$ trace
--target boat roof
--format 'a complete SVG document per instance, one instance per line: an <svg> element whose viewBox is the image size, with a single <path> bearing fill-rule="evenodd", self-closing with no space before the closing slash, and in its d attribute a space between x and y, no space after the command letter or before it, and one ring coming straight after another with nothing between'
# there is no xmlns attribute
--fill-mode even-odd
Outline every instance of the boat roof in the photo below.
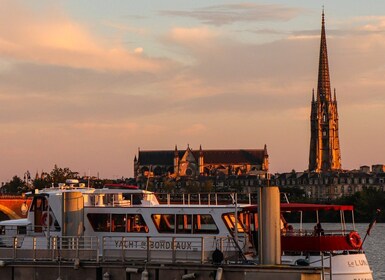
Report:
<svg viewBox="0 0 385 280"><path fill-rule="evenodd" d="M26 218L22 218L24 219L17 219L5 220L0 222L0 225L5 226L26 226L31 224L31 222Z"/></svg>
<svg viewBox="0 0 385 280"><path fill-rule="evenodd" d="M28 192L25 194L28 196L33 195L54 194L58 194L66 192L72 192L77 191L81 192L85 194L115 194L119 193L130 194L155 194L152 192L136 188L105 188L97 189L93 188L77 187L72 187L64 186L66 187L61 187L47 188L34 192L36 193Z"/></svg>
<svg viewBox="0 0 385 280"><path fill-rule="evenodd" d="M139 187L134 185L130 185L121 183L117 183L117 184L112 183L110 184L105 184L103 188L110 189L139 189Z"/></svg>
<svg viewBox="0 0 385 280"><path fill-rule="evenodd" d="M350 205L343 205L321 204L299 203L281 203L281 212L286 212L293 211L291 212L310 211L321 211L319 210L328 211L350 211L354 210L354 206ZM247 210L254 212L258 211L258 205L251 205L253 206L245 207L246 211Z"/></svg>

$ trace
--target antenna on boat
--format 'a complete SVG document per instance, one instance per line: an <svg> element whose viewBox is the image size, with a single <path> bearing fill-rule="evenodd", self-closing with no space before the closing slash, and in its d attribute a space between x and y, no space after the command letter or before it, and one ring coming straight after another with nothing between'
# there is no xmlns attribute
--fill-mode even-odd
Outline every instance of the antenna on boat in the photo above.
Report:
<svg viewBox="0 0 385 280"><path fill-rule="evenodd" d="M88 181L88 189L90 186L90 170L89 168Z"/></svg>
<svg viewBox="0 0 385 280"><path fill-rule="evenodd" d="M359 249L361 250L364 243L368 235L370 235L370 232L373 227L376 223L379 216L380 216L381 211L382 210L378 209L377 208L376 213L374 217L369 225L363 240L361 243L361 245Z"/></svg>

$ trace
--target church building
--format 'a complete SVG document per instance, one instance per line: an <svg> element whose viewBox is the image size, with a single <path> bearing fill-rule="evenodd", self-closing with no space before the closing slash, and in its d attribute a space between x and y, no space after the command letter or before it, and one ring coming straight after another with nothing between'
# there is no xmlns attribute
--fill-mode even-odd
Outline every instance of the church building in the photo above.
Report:
<svg viewBox="0 0 385 280"><path fill-rule="evenodd" d="M327 49L324 14L324 11L322 14L322 22L320 48L318 77L317 96L314 96L314 88L312 93L311 112L310 120L311 126L310 153L309 158L309 172L320 172L341 171L341 154L339 142L338 119L336 92L334 88L334 96L332 97L331 91L329 70Z"/></svg>
<svg viewBox="0 0 385 280"><path fill-rule="evenodd" d="M141 182L145 181L149 178L165 178L179 180L196 180L203 181L212 179L224 181L232 177L242 178L249 177L264 177L268 171L269 165L269 161L266 144L263 149L215 149L205 150L200 146L198 150L194 150L189 146L184 150L178 150L177 146L172 150L145 151L139 150L138 155L134 160L134 175L137 182Z"/></svg>

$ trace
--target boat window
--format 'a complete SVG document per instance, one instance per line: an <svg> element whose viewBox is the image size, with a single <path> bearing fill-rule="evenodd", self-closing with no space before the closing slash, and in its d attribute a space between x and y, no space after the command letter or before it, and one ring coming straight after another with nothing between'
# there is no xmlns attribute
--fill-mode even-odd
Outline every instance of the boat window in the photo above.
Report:
<svg viewBox="0 0 385 280"><path fill-rule="evenodd" d="M97 213L91 213L87 214L88 219L91 224L91 225L95 232L109 232L111 223L110 220L110 214L104 214L100 213L96 214Z"/></svg>
<svg viewBox="0 0 385 280"><path fill-rule="evenodd" d="M141 214L110 214L92 213L88 213L87 217L94 231L99 232L133 232L146 233L148 232L148 228Z"/></svg>
<svg viewBox="0 0 385 280"><path fill-rule="evenodd" d="M219 233L218 227L217 226L212 216L208 214L202 214L200 215L193 215L194 225L193 229L193 233L198 234L202 233L215 234Z"/></svg>
<svg viewBox="0 0 385 280"><path fill-rule="evenodd" d="M47 202L45 197L40 197L36 196L33 201L30 210L31 212L40 211L47 211Z"/></svg>
<svg viewBox="0 0 385 280"><path fill-rule="evenodd" d="M111 221L111 231L116 232L125 232L126 226L126 215L124 214L112 214Z"/></svg>
<svg viewBox="0 0 385 280"><path fill-rule="evenodd" d="M226 213L228 214L224 214L222 217L228 229L233 232L235 227L235 215L232 213ZM242 225L242 223L238 218L237 224L238 232L242 233L243 231L244 233L244 229Z"/></svg>
<svg viewBox="0 0 385 280"><path fill-rule="evenodd" d="M181 215L177 214L176 217L177 224L176 231L178 233L190 233L191 235L192 225L192 216L190 215Z"/></svg>
<svg viewBox="0 0 385 280"><path fill-rule="evenodd" d="M178 215L170 214L157 214L152 216L153 221L159 233L167 233L188 234L199 234L203 233L210 234L218 234L219 232L218 228L212 216L208 214L195 215L187 214L176 214Z"/></svg>
<svg viewBox="0 0 385 280"><path fill-rule="evenodd" d="M127 226L126 225L127 232L137 232L146 233L148 232L148 228L141 214L127 214L127 216L126 220Z"/></svg>
<svg viewBox="0 0 385 280"><path fill-rule="evenodd" d="M154 214L156 215L152 215L152 219L159 233L174 233L175 225L175 215L173 214Z"/></svg>

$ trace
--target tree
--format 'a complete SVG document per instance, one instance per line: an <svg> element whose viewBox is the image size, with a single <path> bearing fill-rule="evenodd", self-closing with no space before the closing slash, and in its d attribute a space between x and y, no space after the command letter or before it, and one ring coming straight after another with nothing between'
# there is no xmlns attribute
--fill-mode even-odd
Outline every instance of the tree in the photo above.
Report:
<svg viewBox="0 0 385 280"><path fill-rule="evenodd" d="M78 172L74 172L72 171L68 168L59 168L55 163L54 168L47 177L48 178L48 182L52 183L56 186L58 186L59 183L66 183L64 182L68 179L73 179L78 178Z"/></svg>
<svg viewBox="0 0 385 280"><path fill-rule="evenodd" d="M8 182L2 187L2 191L7 194L22 194L22 193L27 191L28 189L28 188L25 183L22 179L15 175L10 182Z"/></svg>

